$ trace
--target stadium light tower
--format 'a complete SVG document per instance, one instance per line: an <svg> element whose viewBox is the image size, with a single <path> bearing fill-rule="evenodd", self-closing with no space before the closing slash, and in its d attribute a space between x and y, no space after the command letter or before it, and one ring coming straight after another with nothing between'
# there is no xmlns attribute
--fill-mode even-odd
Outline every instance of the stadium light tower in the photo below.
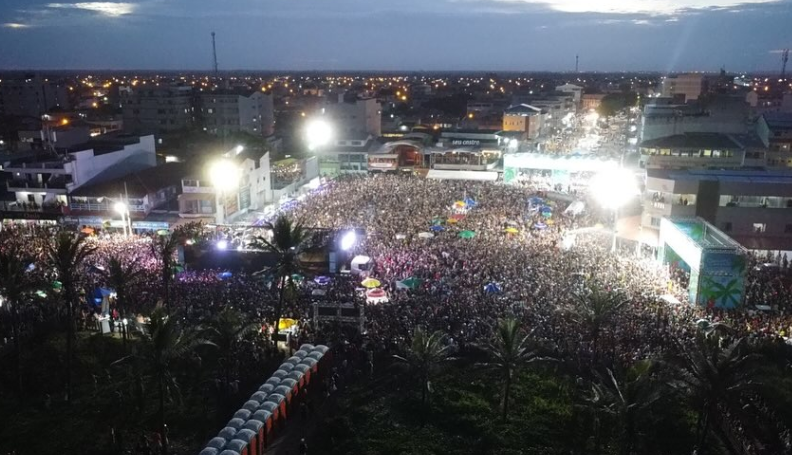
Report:
<svg viewBox="0 0 792 455"><path fill-rule="evenodd" d="M634 174L625 169L621 168L615 168L610 170L599 173L592 178L590 184L590 192L600 203L605 208L613 211L613 220L612 251L616 251L616 237L617 233L616 226L618 218L618 211L639 193Z"/></svg>
<svg viewBox="0 0 792 455"><path fill-rule="evenodd" d="M333 131L330 125L325 120L315 119L306 125L306 137L308 146L310 150L314 150L318 148L323 147L329 144L333 137Z"/></svg>
<svg viewBox="0 0 792 455"><path fill-rule="evenodd" d="M208 170L210 180L215 189L216 201L216 224L220 225L225 222L226 208L224 202L226 194L237 189L241 176L241 171L237 164L231 160L226 158L222 158L211 163Z"/></svg>

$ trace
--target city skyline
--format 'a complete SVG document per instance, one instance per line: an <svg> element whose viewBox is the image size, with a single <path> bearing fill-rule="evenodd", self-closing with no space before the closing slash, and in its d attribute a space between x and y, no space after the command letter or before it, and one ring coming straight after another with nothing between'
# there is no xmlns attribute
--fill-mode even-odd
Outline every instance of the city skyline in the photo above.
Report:
<svg viewBox="0 0 792 455"><path fill-rule="evenodd" d="M365 71L572 71L575 66L575 55L580 55L580 71L715 71L724 66L729 71L775 71L780 69L780 50L792 45L792 36L785 25L792 21L792 5L789 1L741 0L606 1L552 0L438 0L430 3L416 0L367 2L360 0L277 2L262 3L250 0L231 0L220 5L204 0L140 0L125 2L54 3L45 1L6 0L0 8L0 69L149 70L210 70L212 63L210 32L216 32L220 70Z"/></svg>

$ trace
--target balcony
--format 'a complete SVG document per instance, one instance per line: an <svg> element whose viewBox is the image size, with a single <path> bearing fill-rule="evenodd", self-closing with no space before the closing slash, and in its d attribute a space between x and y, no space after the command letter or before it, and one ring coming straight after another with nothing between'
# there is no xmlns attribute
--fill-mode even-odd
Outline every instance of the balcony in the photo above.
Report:
<svg viewBox="0 0 792 455"><path fill-rule="evenodd" d="M9 212L32 213L62 214L64 206L63 204L46 204L42 205L27 203L0 201L0 211Z"/></svg>
<svg viewBox="0 0 792 455"><path fill-rule="evenodd" d="M67 184L65 180L59 180L42 183L26 180L15 179L7 182L7 187L9 191L31 191L61 194L66 194L67 190L66 186Z"/></svg>
<svg viewBox="0 0 792 455"><path fill-rule="evenodd" d="M10 164L4 169L9 172L28 173L39 173L62 174L66 173L65 163L61 161L43 161L39 162L35 162L15 164Z"/></svg>

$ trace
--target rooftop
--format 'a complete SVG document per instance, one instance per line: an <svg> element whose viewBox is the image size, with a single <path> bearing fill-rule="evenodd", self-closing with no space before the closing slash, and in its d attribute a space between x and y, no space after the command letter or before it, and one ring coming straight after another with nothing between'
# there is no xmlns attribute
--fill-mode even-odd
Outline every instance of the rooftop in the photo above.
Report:
<svg viewBox="0 0 792 455"><path fill-rule="evenodd" d="M81 187L72 192L70 196L78 196L99 197L103 196L114 197L120 194L128 194L132 197L141 197L167 187L179 184L182 178L192 170L191 166L186 163L166 163L162 165L146 169L118 178L95 184L88 184Z"/></svg>
<svg viewBox="0 0 792 455"><path fill-rule="evenodd" d="M738 149L742 147L737 143L728 135L719 133L684 133L644 141L638 146L642 148L684 149L712 149L716 150L729 149Z"/></svg>
<svg viewBox="0 0 792 455"><path fill-rule="evenodd" d="M788 130L792 129L792 113L770 113L763 115L763 117L768 126L772 130Z"/></svg>
<svg viewBox="0 0 792 455"><path fill-rule="evenodd" d="M728 182L743 183L766 184L787 184L792 185L792 171L770 170L760 169L756 170L673 170L651 169L647 171L648 177L655 178L675 180L698 180Z"/></svg>
<svg viewBox="0 0 792 455"><path fill-rule="evenodd" d="M675 218L669 219L671 225L681 232L698 246L702 248L711 249L742 250L743 248L739 243L706 221L698 217L692 218Z"/></svg>

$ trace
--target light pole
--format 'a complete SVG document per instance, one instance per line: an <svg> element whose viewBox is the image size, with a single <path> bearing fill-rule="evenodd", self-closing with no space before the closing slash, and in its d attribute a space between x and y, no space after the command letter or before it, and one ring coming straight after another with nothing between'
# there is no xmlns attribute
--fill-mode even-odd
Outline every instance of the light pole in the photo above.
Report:
<svg viewBox="0 0 792 455"><path fill-rule="evenodd" d="M235 162L227 158L222 158L210 164L209 169L209 177L215 190L216 200L216 224L220 225L225 222L225 214L226 208L223 200L227 192L234 190L238 187L241 174L239 167Z"/></svg>
<svg viewBox="0 0 792 455"><path fill-rule="evenodd" d="M615 168L596 175L591 179L589 190L591 194L597 199L604 208L613 211L613 229L611 251L616 251L616 246L618 213L619 209L625 205L638 194L638 188L636 184L635 176L627 170L622 168Z"/></svg>
<svg viewBox="0 0 792 455"><path fill-rule="evenodd" d="M129 217L129 213L128 206L123 202L120 201L115 203L114 207L115 211L121 215L123 224L124 234L125 237L129 237L131 234L131 226L129 226L130 229L128 230Z"/></svg>

